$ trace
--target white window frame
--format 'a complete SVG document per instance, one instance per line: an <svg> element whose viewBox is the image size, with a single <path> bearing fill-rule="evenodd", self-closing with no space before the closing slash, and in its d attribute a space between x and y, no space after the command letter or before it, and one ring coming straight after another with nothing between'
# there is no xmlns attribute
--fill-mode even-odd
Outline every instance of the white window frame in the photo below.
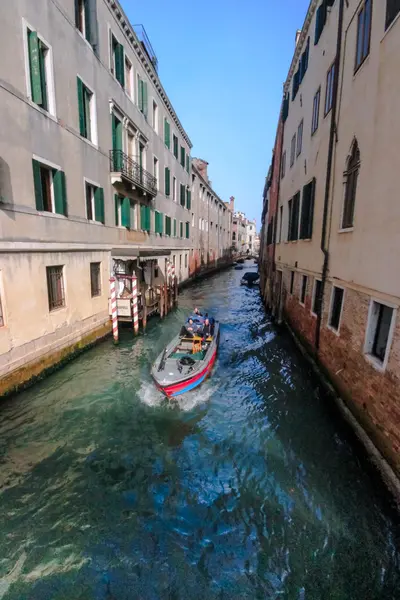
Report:
<svg viewBox="0 0 400 600"><path fill-rule="evenodd" d="M371 297L369 307L367 324L363 352L366 359L376 370L383 372L386 370L389 360L390 354L395 328L397 316L398 306L394 304L375 297ZM387 343L384 361L382 362L371 353L372 348L376 331L377 322L373 313L374 304L380 304L393 309L392 318Z"/></svg>
<svg viewBox="0 0 400 600"><path fill-rule="evenodd" d="M156 177L157 183L157 190L161 189L160 188L159 173L159 160L157 156L153 154L153 176Z"/></svg>
<svg viewBox="0 0 400 600"><path fill-rule="evenodd" d="M134 92L135 88L134 81L134 71L133 64L129 57L127 55L124 49L124 64L125 86L125 92L129 99L133 102L134 102L135 96ZM130 90L130 94L126 87L126 79L127 81L126 72L126 63L128 62L130 66L129 76Z"/></svg>
<svg viewBox="0 0 400 600"><path fill-rule="evenodd" d="M346 288L340 285L332 284L329 309L327 325L327 328L338 336L340 336L340 331L342 320L343 311L345 302ZM338 330L331 326L330 322L333 309L334 291L337 287L337 289L342 289L343 291L342 304L339 319Z"/></svg>
<svg viewBox="0 0 400 600"><path fill-rule="evenodd" d="M307 296L308 279L308 275L302 273L300 285L299 294L299 304L304 307L305 307L305 303ZM306 282L306 288L305 292L304 303L302 302L301 298L303 286L304 277L306 277L307 281Z"/></svg>
<svg viewBox="0 0 400 600"><path fill-rule="evenodd" d="M27 96L33 106L44 114L56 118L57 113L56 108L56 103L54 77L53 52L52 47L40 33L29 22L22 18L25 65L25 73ZM28 29L37 33L39 39L48 49L45 61L46 78L48 97L48 112L34 102L32 99L32 93L30 73L28 38Z"/></svg>
<svg viewBox="0 0 400 600"><path fill-rule="evenodd" d="M314 277L313 284L312 296L311 301L311 307L310 312L313 317L317 318L318 316L313 309L314 309L315 298L316 290L316 282L318 281L322 283L322 279L321 279L318 277ZM320 308L322 312L322 297L321 299L321 306Z"/></svg>
<svg viewBox="0 0 400 600"><path fill-rule="evenodd" d="M152 121L152 126L154 130L158 135L159 131L159 108L157 103L155 99L153 97L152 112L152 117L153 123ZM154 106L156 110L154 112Z"/></svg>
<svg viewBox="0 0 400 600"><path fill-rule="evenodd" d="M50 188L51 194L51 198L52 208L51 212L43 210L38 213L53 214L57 214L55 210L55 205L54 186L52 169L59 171L62 171L61 167L51 162L36 155L32 155L32 158L44 166L49 168L50 172L50 176L51 184Z"/></svg>
<svg viewBox="0 0 400 600"><path fill-rule="evenodd" d="M192 214L192 227L196 226L195 225L195 216L193 212Z"/></svg>
<svg viewBox="0 0 400 600"><path fill-rule="evenodd" d="M91 135L92 139L84 138L86 137L81 136L80 139L98 148L98 135L97 116L97 112L96 95L94 91L88 83L82 77L78 72L77 75L85 87L89 90L92 95L90 101L90 123Z"/></svg>
<svg viewBox="0 0 400 600"><path fill-rule="evenodd" d="M114 60L114 56L112 53L112 47L111 43L112 41L112 37L110 36L113 36L118 43L122 45L118 37L114 32L110 25L108 23L108 30L109 34L108 39L108 44L109 66L109 71L112 77L117 81L116 76L116 70ZM126 55L125 50L125 46L124 49L124 60ZM124 63L124 72L125 70L125 61ZM132 68L133 70L133 66L132 64Z"/></svg>
<svg viewBox="0 0 400 600"><path fill-rule="evenodd" d="M116 226L119 228L126 230L126 227L121 224L121 216L122 198L119 194L117 194L118 200L117 213L118 219L118 223Z"/></svg>
<svg viewBox="0 0 400 600"><path fill-rule="evenodd" d="M176 204L177 200L177 180L175 176L173 176L172 187L172 199Z"/></svg>
<svg viewBox="0 0 400 600"><path fill-rule="evenodd" d="M93 187L100 188L101 188L101 185L85 177L84 178L84 192L85 204L85 208L86 210L87 205L86 198L86 184L88 184ZM95 215L95 203L94 194L93 192L92 200L91 205L92 203L92 213L94 217ZM86 219L87 218L89 222L97 223L101 223L100 221L96 221L96 219L88 219L87 213L85 209L86 215Z"/></svg>

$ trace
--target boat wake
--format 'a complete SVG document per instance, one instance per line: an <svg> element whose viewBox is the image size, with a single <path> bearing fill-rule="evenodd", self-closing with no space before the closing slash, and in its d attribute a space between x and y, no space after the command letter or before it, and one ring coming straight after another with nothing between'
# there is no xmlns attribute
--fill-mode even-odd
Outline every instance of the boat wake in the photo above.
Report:
<svg viewBox="0 0 400 600"><path fill-rule="evenodd" d="M207 381L200 387L169 400L151 383L143 383L139 391L139 396L142 403L150 407L158 407L163 406L163 408L168 407L172 409L178 409L184 412L189 412L193 410L197 407L208 402L211 398L216 390L216 386L212 385L212 381Z"/></svg>

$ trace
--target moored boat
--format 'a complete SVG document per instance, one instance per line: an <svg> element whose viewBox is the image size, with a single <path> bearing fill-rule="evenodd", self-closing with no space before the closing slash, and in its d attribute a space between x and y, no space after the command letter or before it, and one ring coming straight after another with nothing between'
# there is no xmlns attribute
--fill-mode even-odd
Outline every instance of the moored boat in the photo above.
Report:
<svg viewBox="0 0 400 600"><path fill-rule="evenodd" d="M241 280L241 285L246 285L249 287L255 286L259 285L259 276L258 272L246 272Z"/></svg>
<svg viewBox="0 0 400 600"><path fill-rule="evenodd" d="M158 357L152 367L151 374L158 388L169 398L175 397L193 389L201 384L211 372L216 359L220 334L219 323L215 321L213 334L205 339L199 336L187 337L176 336Z"/></svg>

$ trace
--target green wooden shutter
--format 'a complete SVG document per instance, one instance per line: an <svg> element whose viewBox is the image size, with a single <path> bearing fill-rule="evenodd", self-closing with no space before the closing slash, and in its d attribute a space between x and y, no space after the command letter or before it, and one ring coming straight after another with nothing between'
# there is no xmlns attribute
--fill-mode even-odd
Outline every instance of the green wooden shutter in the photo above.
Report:
<svg viewBox="0 0 400 600"><path fill-rule="evenodd" d="M159 233L159 225L158 221L159 219L159 215L158 211L155 211L155 233Z"/></svg>
<svg viewBox="0 0 400 600"><path fill-rule="evenodd" d="M187 209L191 210L191 191L187 189L186 192L186 205Z"/></svg>
<svg viewBox="0 0 400 600"><path fill-rule="evenodd" d="M91 39L91 17L88 0L84 1L85 22L85 32L84 32L86 40L90 43Z"/></svg>
<svg viewBox="0 0 400 600"><path fill-rule="evenodd" d="M183 222L180 222L180 238L183 238Z"/></svg>
<svg viewBox="0 0 400 600"><path fill-rule="evenodd" d="M34 186L35 195L36 209L42 211L44 207L43 198L42 186L41 182L40 163L32 158Z"/></svg>
<svg viewBox="0 0 400 600"><path fill-rule="evenodd" d="M190 235L189 230L189 226L190 226L189 222L186 222L186 238L189 239Z"/></svg>
<svg viewBox="0 0 400 600"><path fill-rule="evenodd" d="M173 236L176 237L177 235L177 221L174 217L173 226Z"/></svg>
<svg viewBox="0 0 400 600"><path fill-rule="evenodd" d="M97 188L96 187L94 196L95 202L95 220L104 224L105 223L104 210L104 192L103 188Z"/></svg>
<svg viewBox="0 0 400 600"><path fill-rule="evenodd" d="M159 228L160 230L159 232L162 236L164 233L164 215L163 213L159 213Z"/></svg>
<svg viewBox="0 0 400 600"><path fill-rule="evenodd" d="M143 114L147 117L148 111L148 93L147 82L143 81L142 83L143 97L143 106L142 110Z"/></svg>
<svg viewBox="0 0 400 600"><path fill-rule="evenodd" d="M118 211L119 203L119 198L118 194L114 194L115 215L115 225L118 226L119 226L119 209Z"/></svg>
<svg viewBox="0 0 400 600"><path fill-rule="evenodd" d="M78 99L79 121L79 125L80 135L86 137L85 117L84 106L84 97L83 84L79 77L77 77L77 85Z"/></svg>
<svg viewBox="0 0 400 600"><path fill-rule="evenodd" d="M112 132L113 150L120 152L115 152L113 161L114 163L113 167L114 171L118 172L122 170L122 124L113 113L112 118Z"/></svg>
<svg viewBox="0 0 400 600"><path fill-rule="evenodd" d="M74 0L75 8L75 23L76 27L78 27L80 19L79 16L79 0Z"/></svg>
<svg viewBox="0 0 400 600"><path fill-rule="evenodd" d="M180 184L180 202L181 206L185 207L185 189L184 185Z"/></svg>
<svg viewBox="0 0 400 600"><path fill-rule="evenodd" d="M60 170L57 171L53 170L53 184L54 192L55 212L67 216L67 207L66 186L65 173Z"/></svg>
<svg viewBox="0 0 400 600"><path fill-rule="evenodd" d="M145 230L145 207L142 203L140 206L140 230Z"/></svg>
<svg viewBox="0 0 400 600"><path fill-rule="evenodd" d="M181 146L181 158L180 163L183 168L185 167L185 151L184 147Z"/></svg>
<svg viewBox="0 0 400 600"><path fill-rule="evenodd" d="M186 170L189 174L190 163L189 162L189 156L190 155L186 154Z"/></svg>
<svg viewBox="0 0 400 600"><path fill-rule="evenodd" d="M119 76L118 80L123 88L125 87L125 66L124 49L123 47L120 43L118 46L120 69Z"/></svg>
<svg viewBox="0 0 400 600"><path fill-rule="evenodd" d="M130 228L130 214L131 212L130 199L126 197L125 196L122 200L121 213L121 225L125 227Z"/></svg>
<svg viewBox="0 0 400 600"><path fill-rule="evenodd" d="M138 84L138 106L140 111L143 112L143 82L139 77Z"/></svg>
<svg viewBox="0 0 400 600"><path fill-rule="evenodd" d="M33 31L28 31L29 62L30 67L30 71L31 93L33 102L41 105L43 101L40 70L39 47L39 42L37 32Z"/></svg>
<svg viewBox="0 0 400 600"><path fill-rule="evenodd" d="M167 216L165 218L165 234L169 236L171 236L171 217Z"/></svg>
<svg viewBox="0 0 400 600"><path fill-rule="evenodd" d="M177 136L173 135L173 152L176 159L178 159L178 140Z"/></svg>
<svg viewBox="0 0 400 600"><path fill-rule="evenodd" d="M165 195L168 196L170 195L170 169L167 167L165 167Z"/></svg>
<svg viewBox="0 0 400 600"><path fill-rule="evenodd" d="M167 148L170 149L170 124L167 119L164 119L164 141Z"/></svg>
<svg viewBox="0 0 400 600"><path fill-rule="evenodd" d="M145 205L141 205L141 230L149 232L151 227L151 212L150 207Z"/></svg>

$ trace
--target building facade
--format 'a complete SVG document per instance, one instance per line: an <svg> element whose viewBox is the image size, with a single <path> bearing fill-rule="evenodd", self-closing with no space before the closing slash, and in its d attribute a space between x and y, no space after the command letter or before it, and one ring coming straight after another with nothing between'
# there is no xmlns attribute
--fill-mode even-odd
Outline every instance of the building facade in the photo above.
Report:
<svg viewBox="0 0 400 600"><path fill-rule="evenodd" d="M275 168L270 183L280 189L276 211L264 194L263 261L264 285L274 290L268 302L288 323L323 367L353 413L396 470L400 473L400 322L398 312L400 301L400 280L396 276L395 262L400 242L398 226L396 153L394 143L400 132L400 122L396 109L400 72L397 65L400 47L400 3L391 1L313 0L310 4L284 88L284 97L277 138L282 129L282 149L275 152L274 159L280 155L280 168ZM270 235L267 227L274 221Z"/></svg>
<svg viewBox="0 0 400 600"><path fill-rule="evenodd" d="M100 337L110 330L108 300L110 275L128 276L117 293L129 292L130 276L136 276L148 289L165 279L168 263L173 263L180 283L188 278L194 226L192 195L191 142L171 104L158 76L157 59L143 28L131 26L117 0L41 0L35 3L18 0L2 7L2 32L0 47L7 60L3 61L0 84L1 119L0 162L0 375L1 379L0 394L21 384L61 358L72 349ZM223 253L223 234L212 247L217 254Z"/></svg>

